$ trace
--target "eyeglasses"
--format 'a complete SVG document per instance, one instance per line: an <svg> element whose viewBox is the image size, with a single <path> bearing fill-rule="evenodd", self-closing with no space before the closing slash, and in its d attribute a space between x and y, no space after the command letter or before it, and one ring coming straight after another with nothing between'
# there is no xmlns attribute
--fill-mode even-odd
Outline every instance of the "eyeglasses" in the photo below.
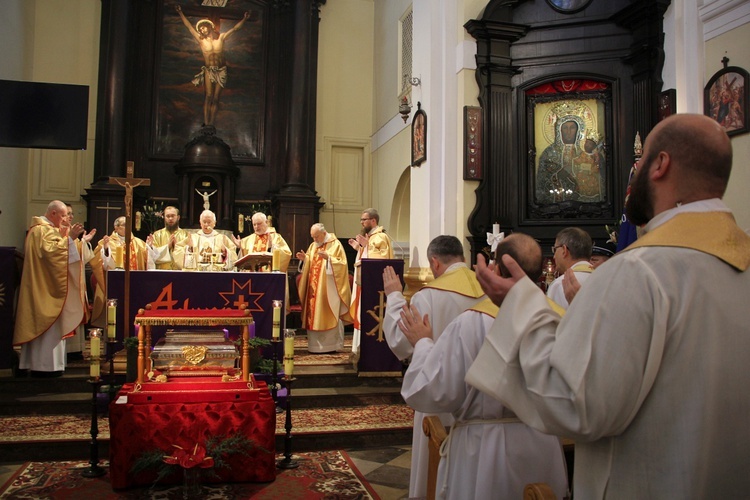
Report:
<svg viewBox="0 0 750 500"><path fill-rule="evenodd" d="M554 254L558 248L561 248L565 246L566 245L553 245L551 248L552 254Z"/></svg>
<svg viewBox="0 0 750 500"><path fill-rule="evenodd" d="M373 218L362 218L361 217L360 222L368 221L366 220L370 220Z"/></svg>

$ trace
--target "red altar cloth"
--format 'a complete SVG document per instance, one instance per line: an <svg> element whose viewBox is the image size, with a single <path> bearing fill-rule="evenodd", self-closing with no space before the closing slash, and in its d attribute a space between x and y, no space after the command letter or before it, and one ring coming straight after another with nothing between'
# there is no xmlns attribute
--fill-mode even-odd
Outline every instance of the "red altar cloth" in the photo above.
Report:
<svg viewBox="0 0 750 500"><path fill-rule="evenodd" d="M199 403L185 402L153 403L116 403L133 390L133 384L126 384L109 407L110 433L110 476L112 487L116 489L152 484L156 477L156 472L144 472L137 475L130 474L130 469L142 453L158 449L170 455L175 444L187 449L192 449L196 443L205 444L207 437L228 436L240 432L262 449L253 449L249 458L239 453L228 457L229 468L216 470L218 479L204 474L204 482L265 482L274 481L276 472L275 457L275 405L265 383L259 382L255 385L263 390L254 392L259 396L232 401L212 401L207 393L205 401ZM201 384L195 381L182 382L176 381L160 385L173 387L175 394L185 394L185 401L193 401L194 393L188 388ZM167 484L181 481L181 474L162 481Z"/></svg>

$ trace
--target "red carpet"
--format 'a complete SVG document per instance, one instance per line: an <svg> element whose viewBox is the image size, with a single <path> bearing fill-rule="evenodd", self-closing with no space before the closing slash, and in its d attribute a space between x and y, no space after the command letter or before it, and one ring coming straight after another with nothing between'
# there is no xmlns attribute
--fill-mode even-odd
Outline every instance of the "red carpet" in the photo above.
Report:
<svg viewBox="0 0 750 500"><path fill-rule="evenodd" d="M327 433L387 429L402 429L411 428L413 424L413 410L402 404L382 404L359 406L292 410L293 434ZM90 440L91 415L31 415L29 416L0 416L0 442L31 442L69 440ZM107 418L100 416L98 424L99 430L98 440L109 439L109 423ZM276 422L276 435L284 435L284 415L278 415Z"/></svg>
<svg viewBox="0 0 750 500"><path fill-rule="evenodd" d="M299 467L295 469L284 470L278 469L276 480L270 483L248 483L205 485L200 497L204 499L243 499L247 498L262 499L380 499L344 451L324 451L295 454ZM0 499L79 499L83 498L100 500L117 499L157 499L161 500L182 499L182 489L178 486L157 486L153 489L143 488L116 491L111 490L108 475L92 479L81 477L81 470L89 466L87 462L76 461L72 462L31 462L24 464L0 490ZM106 461L99 464L106 468Z"/></svg>

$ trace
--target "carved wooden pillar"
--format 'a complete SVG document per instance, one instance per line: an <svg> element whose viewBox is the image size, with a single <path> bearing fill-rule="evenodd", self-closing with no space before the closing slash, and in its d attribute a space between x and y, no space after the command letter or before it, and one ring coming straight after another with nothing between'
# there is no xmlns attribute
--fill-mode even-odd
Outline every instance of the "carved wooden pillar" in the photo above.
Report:
<svg viewBox="0 0 750 500"><path fill-rule="evenodd" d="M469 218L468 225L473 236L469 237L473 264L477 253L487 246L485 234L492 231L492 224L497 222L506 227L510 222L512 206L517 200L501 194L518 182L512 167L516 149L513 134L514 111L511 78L515 74L510 55L511 44L525 34L527 27L508 23L472 20L465 24L466 29L477 41L477 78L480 89L479 100L482 108L483 128L483 178L477 190L477 203Z"/></svg>
<svg viewBox="0 0 750 500"><path fill-rule="evenodd" d="M663 83L661 75L665 57L663 47L664 36L663 29L663 17L671 0L640 0L617 14L614 20L620 25L633 32L633 43L631 47L631 53L625 58L625 62L633 66L632 82L633 88L633 101L631 110L633 114L634 138L635 132L639 132L643 141L658 120L658 96L662 89Z"/></svg>
<svg viewBox="0 0 750 500"><path fill-rule="evenodd" d="M294 250L305 249L310 242L309 231L311 225L318 220L318 215L321 204L314 188L315 176L315 140L317 63L319 11L319 6L325 3L325 0L296 0L293 4L294 12L291 101L288 131L288 145L285 182L278 195L272 197L273 211L278 214L276 228Z"/></svg>

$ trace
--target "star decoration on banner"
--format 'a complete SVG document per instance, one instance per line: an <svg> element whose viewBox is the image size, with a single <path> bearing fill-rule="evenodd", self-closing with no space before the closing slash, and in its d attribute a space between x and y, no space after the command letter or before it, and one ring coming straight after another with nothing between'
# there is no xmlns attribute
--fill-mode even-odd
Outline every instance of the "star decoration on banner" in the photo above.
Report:
<svg viewBox="0 0 750 500"><path fill-rule="evenodd" d="M244 284L240 284L236 280L232 280L232 290L225 292L219 292L219 294L224 300L226 306L238 308L245 304L250 312L262 312L264 308L259 304L259 300L266 294L263 292L252 292L252 280L248 279Z"/></svg>

